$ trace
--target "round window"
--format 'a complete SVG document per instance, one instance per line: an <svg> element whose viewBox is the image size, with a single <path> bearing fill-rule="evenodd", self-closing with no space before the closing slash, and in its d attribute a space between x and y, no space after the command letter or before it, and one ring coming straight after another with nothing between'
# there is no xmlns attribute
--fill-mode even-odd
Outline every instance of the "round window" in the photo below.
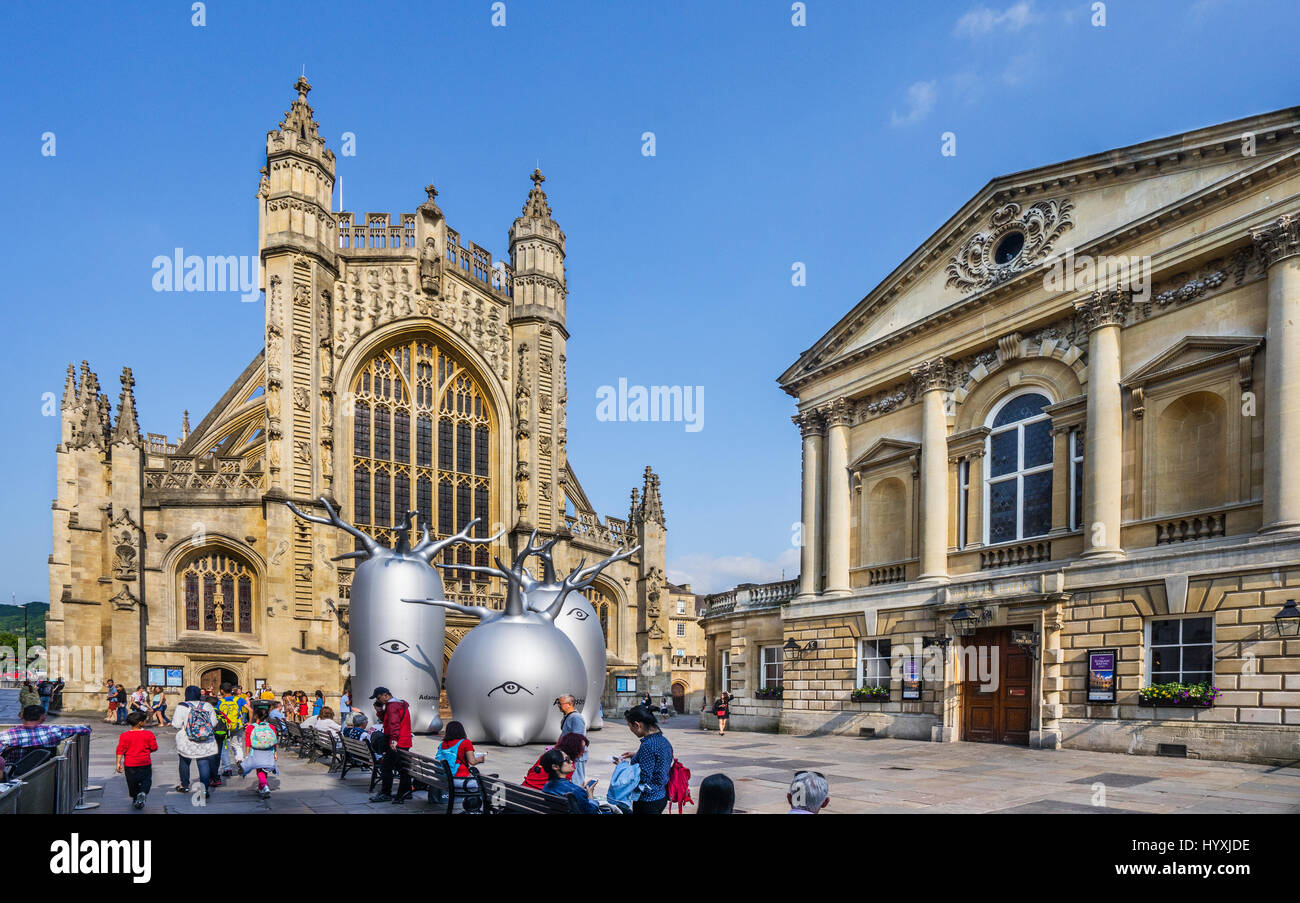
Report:
<svg viewBox="0 0 1300 903"><path fill-rule="evenodd" d="M994 260L997 265L1005 265L1013 261L1022 252L1025 242L1025 236L1023 232L1015 231L1009 233L1003 237L996 247L994 254Z"/></svg>

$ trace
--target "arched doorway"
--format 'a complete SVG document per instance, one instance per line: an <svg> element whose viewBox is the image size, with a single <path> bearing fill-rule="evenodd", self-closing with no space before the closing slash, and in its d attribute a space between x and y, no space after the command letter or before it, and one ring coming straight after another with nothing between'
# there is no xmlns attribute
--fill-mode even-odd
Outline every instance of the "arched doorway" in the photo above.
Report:
<svg viewBox="0 0 1300 903"><path fill-rule="evenodd" d="M206 695L218 695L222 683L239 684L238 675L232 670L226 668L214 667L203 671L199 678L199 685Z"/></svg>
<svg viewBox="0 0 1300 903"><path fill-rule="evenodd" d="M681 682L674 682L671 687L671 693L674 710L679 714L686 714L686 685Z"/></svg>

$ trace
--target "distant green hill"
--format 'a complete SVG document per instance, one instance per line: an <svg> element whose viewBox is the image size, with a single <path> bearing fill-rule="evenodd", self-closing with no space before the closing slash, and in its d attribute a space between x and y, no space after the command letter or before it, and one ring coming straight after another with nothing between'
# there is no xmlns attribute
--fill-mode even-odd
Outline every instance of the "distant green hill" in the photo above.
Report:
<svg viewBox="0 0 1300 903"><path fill-rule="evenodd" d="M48 603L32 603L27 608L28 642L33 645L45 643L45 616L49 609ZM0 604L0 633L11 633L19 637L23 636L24 612L22 607L9 604Z"/></svg>

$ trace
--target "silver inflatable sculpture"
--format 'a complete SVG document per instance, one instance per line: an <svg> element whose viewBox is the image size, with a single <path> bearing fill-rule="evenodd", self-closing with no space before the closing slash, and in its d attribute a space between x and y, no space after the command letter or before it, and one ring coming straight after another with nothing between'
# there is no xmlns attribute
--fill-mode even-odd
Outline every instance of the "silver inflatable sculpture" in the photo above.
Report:
<svg viewBox="0 0 1300 903"><path fill-rule="evenodd" d="M585 701L578 704L589 731L600 730L603 726L601 703L606 681L606 637L595 608L583 594L573 594L555 621L557 628L566 635L579 651L587 676ZM547 609L563 591L564 582L557 579L551 552L559 537L537 547L531 545L535 534L530 539L527 551L543 561L542 580L536 580L524 567L522 585L527 608L536 611ZM637 546L609 557L586 569L574 573L588 586L607 565L630 557L638 550Z"/></svg>
<svg viewBox="0 0 1300 903"><path fill-rule="evenodd" d="M481 620L458 644L447 667L445 685L454 717L463 724L469 736L505 746L519 746L531 742L554 741L560 723L554 699L568 693L582 701L587 683L586 670L577 648L554 624L572 590L590 585L577 570L562 583L560 592L546 610L532 611L525 604L522 591L522 559L528 554L527 549L508 571L498 557L495 568L448 564L446 568L492 573L506 580L508 587L504 610L459 605L437 598L407 598L403 601L448 608Z"/></svg>
<svg viewBox="0 0 1300 903"><path fill-rule="evenodd" d="M500 537L472 538L468 533L478 520L471 521L461 532L440 541L431 541L426 524L421 542L412 549L408 541L409 523L418 512L409 511L406 523L394 526L399 538L395 547L390 549L340 517L324 497L319 501L329 514L329 519L309 515L286 503L296 516L314 523L337 527L356 537L363 549L338 556L331 560L359 559L352 582L349 612L349 650L351 655L353 696L359 703L377 686L383 686L409 704L413 733L436 733L442 730L439 706L445 634L445 613L441 607L401 605L402 598L415 595L442 599L445 591L439 574L430 564L432 558L449 545L461 542L480 544L493 542Z"/></svg>

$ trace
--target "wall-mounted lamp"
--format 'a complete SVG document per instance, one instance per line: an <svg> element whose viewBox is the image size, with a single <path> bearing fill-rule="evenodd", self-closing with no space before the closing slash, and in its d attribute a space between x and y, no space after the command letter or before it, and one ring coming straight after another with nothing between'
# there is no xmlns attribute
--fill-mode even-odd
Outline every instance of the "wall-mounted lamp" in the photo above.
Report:
<svg viewBox="0 0 1300 903"><path fill-rule="evenodd" d="M1300 609L1294 599L1288 599L1284 604L1281 610L1274 616L1279 635L1285 637L1295 637L1300 636Z"/></svg>
<svg viewBox="0 0 1300 903"><path fill-rule="evenodd" d="M992 621L994 611L990 608L983 608L978 615L969 610L963 601L951 619L955 634L959 637L967 637L972 636L977 628L982 624L986 624Z"/></svg>
<svg viewBox="0 0 1300 903"><path fill-rule="evenodd" d="M802 660L808 653L816 651L818 647L817 641L814 639L802 646L791 636L782 646L785 659L796 660Z"/></svg>

